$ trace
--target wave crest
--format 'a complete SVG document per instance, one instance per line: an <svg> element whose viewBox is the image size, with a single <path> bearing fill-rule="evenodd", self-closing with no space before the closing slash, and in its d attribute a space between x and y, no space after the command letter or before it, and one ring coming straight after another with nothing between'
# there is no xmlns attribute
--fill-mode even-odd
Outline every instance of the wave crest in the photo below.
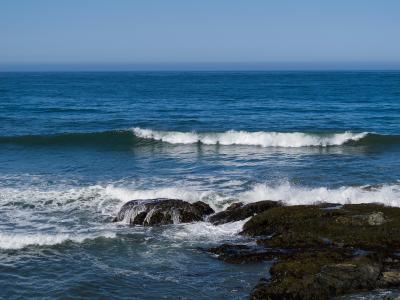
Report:
<svg viewBox="0 0 400 300"><path fill-rule="evenodd" d="M111 184L104 186L98 185L72 188L58 187L51 186L49 190L44 190L33 188L12 189L8 188L0 188L0 203L2 210L0 215L3 219L0 230L0 249L19 249L30 246L49 246L63 243L69 241L80 243L86 240L101 237L115 238L119 230L114 223L103 223L110 221L110 217L115 215L124 202L135 199L164 198L178 198L189 202L204 201L213 207L217 211L221 211L234 202L240 201L246 203L267 200L283 201L287 205L312 204L324 202L344 204L373 203L379 203L389 206L400 207L400 182L363 186L344 186L335 188L294 185L288 182L282 182L278 184L258 183L244 189L223 191L216 189L185 186L180 184L171 186L162 186L145 189L134 185L124 186ZM182 224L172 227L165 231L164 235L176 242L187 240L218 240L230 239L241 229L242 223L229 224L225 226L216 226L202 222L194 224ZM43 224L49 224L55 229L43 230ZM74 223L71 227L64 224L65 219ZM9 230L10 223L19 230ZM63 214L64 218L60 220L59 216ZM58 201L51 202L51 198Z"/></svg>
<svg viewBox="0 0 400 300"><path fill-rule="evenodd" d="M309 187L290 184L289 182L284 182L278 185L272 185L265 183L254 184L250 189L243 192L233 193L222 193L215 191L202 192L190 189L177 187L163 188L163 187L147 190L123 188L107 187L106 192L109 196L120 200L124 202L134 199L169 198L178 198L189 202L202 201L208 203L214 210L218 211L222 210L232 202L237 201L248 203L264 200L282 201L287 205L310 205L324 202L343 204L376 203L380 203L389 206L400 207L400 183L385 184L374 186L369 185L361 186L344 186L336 188L320 187Z"/></svg>
<svg viewBox="0 0 400 300"><path fill-rule="evenodd" d="M179 131L158 131L136 127L132 129L133 133L138 137L145 139L150 139L175 144L188 144L201 143L207 145L250 145L266 147L295 147L318 146L324 147L342 145L350 141L357 141L367 136L368 132L358 133L354 133L347 131L342 133L328 134L321 135L298 132L282 133L284 132L253 132L229 130L225 132L217 133L177 132Z"/></svg>
<svg viewBox="0 0 400 300"><path fill-rule="evenodd" d="M231 130L223 132L211 132L207 133L170 131L160 131L136 127L128 130L119 130L99 132L73 133L65 133L44 135L0 136L0 144L13 144L35 146L85 146L115 149L123 149L146 146L164 142L169 144L182 145L204 144L205 145L238 145L268 147L297 148L302 147L322 147L346 145L357 146L375 146L396 144L400 144L400 135L386 135L364 132L358 133L347 131L340 133L319 133L293 132L272 132L262 131L254 132Z"/></svg>
<svg viewBox="0 0 400 300"><path fill-rule="evenodd" d="M242 199L246 202L253 202L267 199L270 200L282 201L287 205L309 205L328 202L342 204L380 203L387 206L400 207L400 183L390 184L385 184L373 186L369 185L361 186L343 186L338 188L314 187L316 188L292 185L287 182L276 186L272 186L265 184L256 184L252 189L240 194L238 199Z"/></svg>

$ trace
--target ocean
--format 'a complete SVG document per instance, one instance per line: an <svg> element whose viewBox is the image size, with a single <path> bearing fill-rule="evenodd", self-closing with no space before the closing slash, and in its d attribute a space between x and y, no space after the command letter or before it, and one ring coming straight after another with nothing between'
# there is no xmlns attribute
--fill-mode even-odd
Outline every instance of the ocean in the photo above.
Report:
<svg viewBox="0 0 400 300"><path fill-rule="evenodd" d="M201 249L227 242L239 241L244 238L237 235L245 221L214 226L206 222L170 225L150 228L111 222L122 205L131 199L174 198L192 202L202 200L219 212L235 201L281 200L288 205L326 202L341 203L379 203L400 207L400 72L298 72L110 72L0 73L0 299L75 299L246 299L260 277L268 277L269 262L245 265L231 265L220 261Z"/></svg>

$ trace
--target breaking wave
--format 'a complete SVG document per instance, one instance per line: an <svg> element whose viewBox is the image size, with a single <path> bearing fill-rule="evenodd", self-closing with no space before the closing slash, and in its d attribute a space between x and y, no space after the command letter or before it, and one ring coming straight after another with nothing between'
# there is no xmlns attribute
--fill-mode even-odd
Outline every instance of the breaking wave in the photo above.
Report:
<svg viewBox="0 0 400 300"><path fill-rule="evenodd" d="M178 198L189 202L202 201L206 202L217 211L225 209L231 203L235 201L241 201L245 203L249 203L264 200L270 200L281 201L287 205L315 204L323 202L346 204L373 203L380 203L389 206L400 207L400 183L376 185L352 186L344 186L336 188L318 187L308 187L295 185L285 182L278 185L271 185L263 183L257 184L248 189L247 191L229 194L212 191L199 191L177 187L159 188L149 190L143 189L134 189L118 188L110 186L105 190L111 197L119 199L124 202L134 199L165 198Z"/></svg>
<svg viewBox="0 0 400 300"><path fill-rule="evenodd" d="M79 133L67 133L44 135L4 136L0 136L0 144L15 144L37 146L92 146L112 148L129 148L137 146L143 146L164 143L180 145L185 144L222 145L240 145L266 147L280 147L285 148L308 147L322 147L346 145L359 146L396 144L400 144L400 136L396 135L386 135L364 132L359 133L355 132L347 131L339 133L318 133L296 132L275 132L261 131L255 132L231 130L223 132L197 132L161 131L136 127L129 130L120 130L99 132Z"/></svg>
<svg viewBox="0 0 400 300"><path fill-rule="evenodd" d="M4 220L0 224L0 249L19 249L29 246L49 246L63 243L69 241L81 243L88 239L95 239L100 237L115 238L118 231L124 229L123 224L111 223L111 219L125 202L135 199L174 198L180 199L190 202L203 201L209 204L217 211L221 211L234 202L240 201L246 203L267 200L283 201L286 205L315 204L323 202L345 204L372 203L379 203L389 206L400 207L400 182L389 184L357 186L344 186L336 188L320 187L310 187L295 185L288 182L273 185L266 183L255 184L246 190L220 191L210 187L210 189L186 186L164 186L149 188L109 184L78 187L73 188L59 187L55 189L50 186L44 190L30 187L14 188L0 188L0 205L2 209L0 216ZM221 226L215 226L206 222L201 222L190 224L181 224L167 228L162 235L174 242L185 240L193 241L222 240L233 238L241 229L243 222L238 222ZM127 232L132 232L132 228L127 228Z"/></svg>
<svg viewBox="0 0 400 300"><path fill-rule="evenodd" d="M136 128L132 128L133 131L136 136L147 139L152 139L173 144L186 144L201 143L207 145L247 145L267 147L294 147L317 146L330 146L341 145L350 141L357 141L367 136L367 132L359 133L348 132L331 134L313 134L298 132L282 133L284 132L256 132L238 131L232 130L220 133L198 133L194 132L160 131L156 131L148 129Z"/></svg>
<svg viewBox="0 0 400 300"><path fill-rule="evenodd" d="M380 203L389 206L400 207L400 183L376 185L352 186L343 186L338 188L316 187L315 188L292 185L288 182L277 186L270 186L266 184L257 184L250 190L240 194L238 197L246 202L253 202L267 199L270 200L281 200L287 205L302 205L322 203L356 204L365 203Z"/></svg>

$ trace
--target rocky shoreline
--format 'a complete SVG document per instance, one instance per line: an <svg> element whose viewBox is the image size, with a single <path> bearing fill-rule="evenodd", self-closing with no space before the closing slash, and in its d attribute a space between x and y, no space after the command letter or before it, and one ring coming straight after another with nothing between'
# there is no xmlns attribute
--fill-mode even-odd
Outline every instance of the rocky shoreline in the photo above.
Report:
<svg viewBox="0 0 400 300"><path fill-rule="evenodd" d="M379 204L349 204L345 205L331 204L284 206L281 202L266 200L248 204L234 203L224 211L216 213L205 203L199 201L192 204L181 200L173 199L153 199L151 200L133 200L123 206L114 221L124 220L133 225L153 226L177 223L185 223L205 220L217 225L247 219L240 234L249 238L253 243L239 245L225 244L206 250L227 263L241 264L265 261L274 261L270 271L270 279L261 278L250 294L250 299L327 299L346 294L383 288L400 288L400 208L383 206Z"/></svg>

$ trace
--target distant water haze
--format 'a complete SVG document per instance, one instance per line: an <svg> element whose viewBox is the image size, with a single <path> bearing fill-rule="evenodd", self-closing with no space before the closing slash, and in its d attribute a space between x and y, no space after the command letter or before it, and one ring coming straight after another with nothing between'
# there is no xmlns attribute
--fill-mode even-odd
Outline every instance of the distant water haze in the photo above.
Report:
<svg viewBox="0 0 400 300"><path fill-rule="evenodd" d="M158 71L172 72L177 71L187 72L196 71L212 72L229 71L278 71L368 71L378 70L391 71L395 71L400 70L400 62L396 61L390 62L374 62L369 61L365 62L275 62L271 63L261 62L243 63L245 62L227 63L200 63L196 62L190 63L103 63L72 63L68 64L58 63L38 63L32 64L28 63L24 64L17 63L13 64L6 63L0 65L0 72L62 72L66 71L73 72L136 72L147 71L151 72Z"/></svg>

